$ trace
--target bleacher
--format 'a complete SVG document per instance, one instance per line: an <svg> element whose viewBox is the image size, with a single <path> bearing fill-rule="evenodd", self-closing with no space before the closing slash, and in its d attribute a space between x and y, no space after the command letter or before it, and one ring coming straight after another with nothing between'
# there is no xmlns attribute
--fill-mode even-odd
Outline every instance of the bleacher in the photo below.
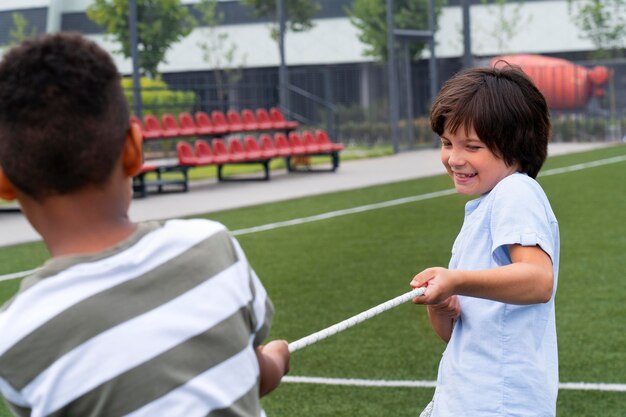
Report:
<svg viewBox="0 0 626 417"><path fill-rule="evenodd" d="M225 113L217 110L211 112L181 113L177 116L166 113L159 118L153 115L146 115L142 121L133 116L130 122L140 124L145 144L155 141L176 141L176 158L147 158L141 171L134 179L133 184L135 196L144 197L151 191L188 191L188 170L198 167L216 166L218 181L270 180L270 160L277 158L284 159L288 172L302 171L298 166L298 162L314 156L329 156L330 167L326 169L306 166L306 171L335 171L339 165L339 154L344 148L343 144L333 142L324 130L310 130L296 131L300 126L298 122L287 120L278 108L268 109L245 109L240 112L231 109ZM236 164L258 164L262 166L262 174L255 176L226 176L224 170L224 166Z"/></svg>

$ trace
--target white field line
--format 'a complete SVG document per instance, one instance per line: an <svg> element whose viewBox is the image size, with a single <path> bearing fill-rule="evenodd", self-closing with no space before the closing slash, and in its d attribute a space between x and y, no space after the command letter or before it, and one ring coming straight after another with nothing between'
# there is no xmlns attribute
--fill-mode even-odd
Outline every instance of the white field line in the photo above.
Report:
<svg viewBox="0 0 626 417"><path fill-rule="evenodd" d="M242 235L281 228L290 226L303 224L316 221L329 219L346 215L364 212L419 201L426 200L438 197L454 194L456 189L448 189L440 191L414 196L396 199L383 202L365 205L342 210L333 211L317 215L268 224L237 230L232 233L235 235ZM626 155L623 155L585 163L577 164L565 167L547 170L539 175L542 176L549 176L564 173L577 171L589 168L611 164L626 161Z"/></svg>
<svg viewBox="0 0 626 417"><path fill-rule="evenodd" d="M626 161L626 155L620 155L622 156L617 156L600 160L577 164L565 167L560 168L556 168L544 171L539 174L540 177L547 176L564 173L572 172L595 167L607 165L621 162Z"/></svg>
<svg viewBox="0 0 626 417"><path fill-rule="evenodd" d="M454 188L440 191L402 198L340 210L329 212L307 217L299 218L236 230L232 232L235 236L249 234L318 221L358 213L410 203L450 195L455 193ZM542 172L539 176L547 176L575 171L626 161L626 155L623 155L585 163L577 164L566 167L552 169ZM2 275L0 275L0 282L24 277L31 274L34 270Z"/></svg>
<svg viewBox="0 0 626 417"><path fill-rule="evenodd" d="M326 385L362 387L381 387L432 388L436 388L436 381L404 380L377 380L363 379L311 377L303 376L284 376L282 381L288 383L296 383ZM589 383L581 382L573 382L569 383L559 383L559 390L578 390L597 391L620 392L626 392L626 384Z"/></svg>
<svg viewBox="0 0 626 417"><path fill-rule="evenodd" d="M383 202L370 204L341 210L333 211L312 216L294 219L286 221L273 223L237 230L232 233L235 235L243 235L290 226L303 224L352 214L365 212L404 204L454 194L454 188L441 191L433 192L414 196L396 199Z"/></svg>

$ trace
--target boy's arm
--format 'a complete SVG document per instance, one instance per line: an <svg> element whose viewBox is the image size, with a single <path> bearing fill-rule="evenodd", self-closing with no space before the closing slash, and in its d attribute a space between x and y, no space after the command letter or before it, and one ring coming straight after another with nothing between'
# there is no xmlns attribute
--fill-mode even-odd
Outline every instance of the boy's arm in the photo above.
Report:
<svg viewBox="0 0 626 417"><path fill-rule="evenodd" d="M512 263L501 267L483 270L451 270L439 267L429 268L416 275L411 283L414 288L429 284L424 296L414 299L417 304L436 304L455 294L488 299L513 304L526 304L545 303L551 299L554 280L551 258L538 246L523 246L515 244L508 247Z"/></svg>
<svg viewBox="0 0 626 417"><path fill-rule="evenodd" d="M260 397L268 394L278 387L283 376L289 371L290 355L287 341L283 340L276 340L264 345L259 346L255 348L260 370Z"/></svg>
<svg viewBox="0 0 626 417"><path fill-rule="evenodd" d="M436 333L444 342L449 343L456 318L460 315L460 305L457 296L452 296L440 303L427 306L427 313L433 329Z"/></svg>

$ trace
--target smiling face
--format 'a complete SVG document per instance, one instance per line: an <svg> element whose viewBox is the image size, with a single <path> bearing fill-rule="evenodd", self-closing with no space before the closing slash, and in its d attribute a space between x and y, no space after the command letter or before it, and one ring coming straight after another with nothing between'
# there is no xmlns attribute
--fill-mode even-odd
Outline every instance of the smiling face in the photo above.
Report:
<svg viewBox="0 0 626 417"><path fill-rule="evenodd" d="M518 170L518 163L510 166L502 159L495 154L480 140L472 127L467 130L462 126L453 133L446 128L441 136L441 159L455 185L457 192L467 195L481 195L491 191L499 181Z"/></svg>

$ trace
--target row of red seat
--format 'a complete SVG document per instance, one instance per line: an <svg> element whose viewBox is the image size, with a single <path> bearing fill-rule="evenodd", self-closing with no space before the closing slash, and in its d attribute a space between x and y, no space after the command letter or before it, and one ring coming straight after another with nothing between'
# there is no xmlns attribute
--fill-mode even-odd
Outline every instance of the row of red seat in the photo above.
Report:
<svg viewBox="0 0 626 417"><path fill-rule="evenodd" d="M218 110L212 111L210 115L202 111L196 112L194 116L187 112L180 113L177 119L174 115L166 113L161 116L161 120L153 115L145 115L142 122L135 116L131 116L131 122L139 124L142 128L143 136L145 140L169 138L224 135L256 131L280 130L291 131L299 126L298 122L286 120L280 109L273 107L268 111L262 108L257 109L256 113L249 109L242 110L241 114L234 110L230 110L225 114Z"/></svg>
<svg viewBox="0 0 626 417"><path fill-rule="evenodd" d="M177 152L178 160L176 164L161 166L145 163L140 172L134 177L133 184L134 195L138 197L145 197L150 187L162 192L167 188L176 187L184 192L188 190L188 170L193 167L212 165L217 166L217 176L220 181L233 180L269 180L270 176L269 164L273 158L285 158L288 171L296 170L291 161L293 157L305 157L313 155L328 155L331 159L331 171L335 171L339 165L339 152L344 149L344 145L340 143L333 143L326 132L322 130L312 132L307 130L300 134L292 130L288 135L281 132L275 133L273 137L266 133L260 134L258 141L253 135L244 135L243 142L234 136L226 140L219 138L212 139L210 144L206 139L196 139L193 146L189 142L182 140L177 143ZM223 172L224 166L230 164L248 164L250 163L262 164L264 172L263 176L250 178L226 177ZM146 174L155 173L156 179L146 180ZM179 174L179 177L163 177L163 173Z"/></svg>
<svg viewBox="0 0 626 417"><path fill-rule="evenodd" d="M331 142L327 133L321 129L315 132L305 131L301 134L291 131L288 136L283 133L276 133L273 138L268 134L261 134L258 141L253 135L246 135L242 143L238 138L232 137L226 141L220 138L213 138L210 145L206 140L199 139L194 142L194 146L184 140L177 143L177 152L179 164L183 166L222 165L226 164L256 162L264 162L276 157L289 158L293 156L328 155L335 154L344 149L343 144Z"/></svg>

